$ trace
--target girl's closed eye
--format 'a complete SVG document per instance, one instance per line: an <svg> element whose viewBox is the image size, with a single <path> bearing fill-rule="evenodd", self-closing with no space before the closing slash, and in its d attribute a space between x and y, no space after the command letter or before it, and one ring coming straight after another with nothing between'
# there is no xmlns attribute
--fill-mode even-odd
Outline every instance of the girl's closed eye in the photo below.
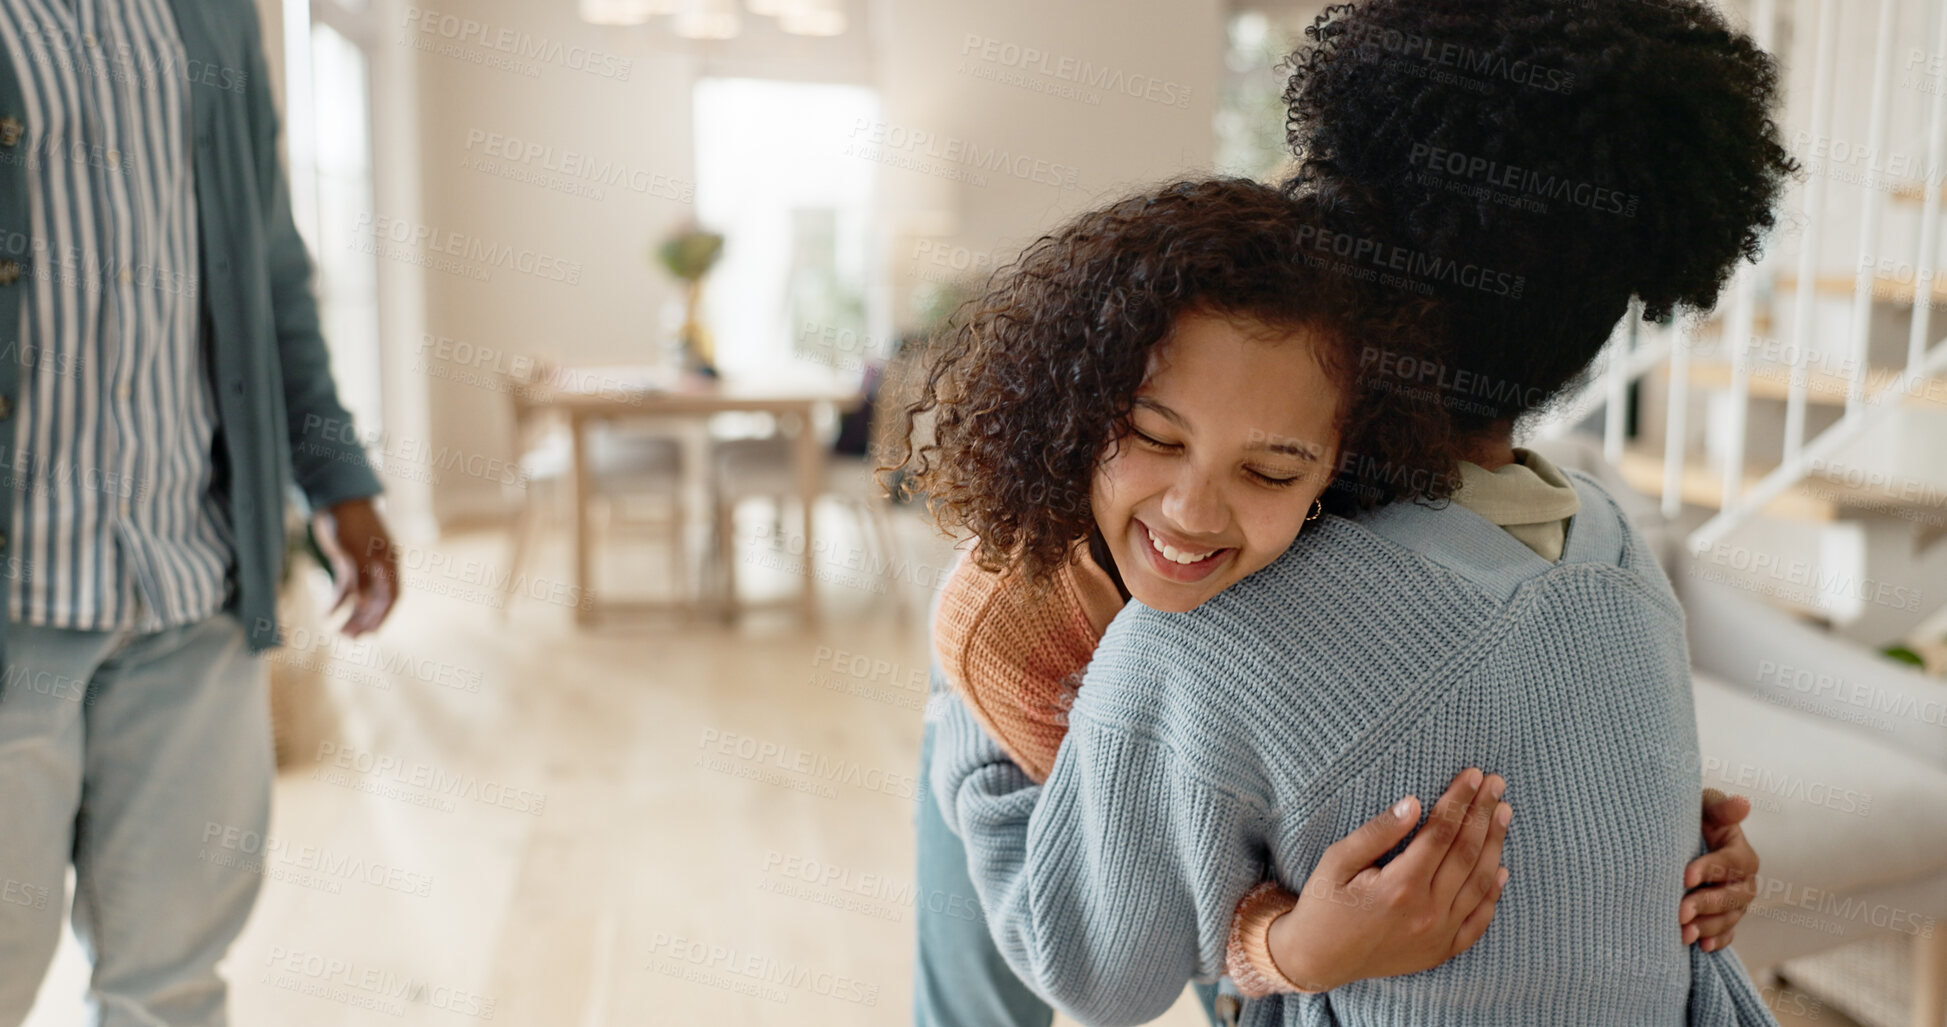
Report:
<svg viewBox="0 0 1947 1027"><path fill-rule="evenodd" d="M1266 486L1278 489L1290 488L1302 482L1307 476L1303 473L1287 476L1274 472L1266 472L1253 469L1246 469L1252 478Z"/></svg>
<svg viewBox="0 0 1947 1027"><path fill-rule="evenodd" d="M1275 489L1286 489L1302 483L1307 476L1303 471L1291 473L1281 469L1262 469L1245 467L1245 474L1252 481L1263 486ZM1131 423L1129 433L1141 447L1161 453L1177 453L1183 449L1183 444L1168 441Z"/></svg>

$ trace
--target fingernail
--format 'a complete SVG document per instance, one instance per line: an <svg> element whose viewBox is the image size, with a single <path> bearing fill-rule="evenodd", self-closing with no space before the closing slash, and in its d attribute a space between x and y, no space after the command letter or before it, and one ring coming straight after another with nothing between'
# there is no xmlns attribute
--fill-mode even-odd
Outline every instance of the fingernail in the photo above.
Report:
<svg viewBox="0 0 1947 1027"><path fill-rule="evenodd" d="M1512 807L1504 803L1498 806L1495 814L1497 823L1504 828L1510 824L1512 816Z"/></svg>
<svg viewBox="0 0 1947 1027"><path fill-rule="evenodd" d="M1497 884L1504 885L1509 880L1510 872L1508 868L1504 866L1497 871Z"/></svg>
<svg viewBox="0 0 1947 1027"><path fill-rule="evenodd" d="M1392 807L1392 812L1396 819L1403 820L1407 818L1412 807L1412 799L1409 797L1401 800Z"/></svg>

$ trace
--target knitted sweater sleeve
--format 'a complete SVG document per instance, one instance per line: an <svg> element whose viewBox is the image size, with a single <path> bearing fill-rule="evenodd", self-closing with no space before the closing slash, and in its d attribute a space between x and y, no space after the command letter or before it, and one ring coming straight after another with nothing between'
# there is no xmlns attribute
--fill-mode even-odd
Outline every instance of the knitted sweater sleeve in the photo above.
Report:
<svg viewBox="0 0 1947 1027"><path fill-rule="evenodd" d="M990 738L957 695L937 696L935 748L930 775L943 816L965 842L970 873L997 946L1014 972L1049 1002L1080 1022L1105 1025L1146 1023L1164 1014L1193 978L1211 979L1223 972L1229 925L1238 902L1266 873L1261 857L1215 865L1197 858L1200 851L1263 853L1262 822L1235 797L1180 772L1162 743L1088 717L1087 688L1047 784L1037 786Z"/></svg>
<svg viewBox="0 0 1947 1027"><path fill-rule="evenodd" d="M1072 707L1081 677L1105 627L1122 604L1113 584L1081 545L1073 563L1062 568L1047 589L1038 590L1023 576L984 570L970 560L961 560L943 589L934 624L935 655L946 680L962 697L970 713L1034 783L1046 781L1067 730L1067 711ZM1278 970L1269 948L1270 924L1296 905L1297 897L1274 881L1265 881L1239 902L1226 947L1226 969L1246 998L1301 990Z"/></svg>
<svg viewBox="0 0 1947 1027"><path fill-rule="evenodd" d="M944 677L964 699L970 712L1034 781L1046 780L1067 730L1067 715L1080 680L1105 626L1122 604L1106 574L1087 559L1085 548L1075 562L1061 568L1045 588L1038 588L1024 575L984 570L970 559L963 559L943 588L934 623L934 653Z"/></svg>

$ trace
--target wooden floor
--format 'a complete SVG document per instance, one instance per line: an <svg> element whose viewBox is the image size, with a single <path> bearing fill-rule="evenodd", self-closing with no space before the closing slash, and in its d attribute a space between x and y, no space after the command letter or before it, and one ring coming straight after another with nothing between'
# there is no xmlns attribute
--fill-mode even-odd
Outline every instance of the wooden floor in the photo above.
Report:
<svg viewBox="0 0 1947 1027"><path fill-rule="evenodd" d="M371 649L290 651L283 659L323 656L341 723L323 731L278 783L261 901L227 964L235 1024L313 1027L490 1022L525 1027L636 1027L643 1024L866 1025L910 1023L914 784L925 684L925 589L951 552L913 521L914 570L902 576L908 611L848 562L843 538L824 561L822 623L806 628L786 607L749 613L736 625L652 613L578 632L566 607L520 598L501 617L464 570L407 572L405 598ZM80 1025L86 961L68 937L28 1027ZM762 542L750 542L741 571L748 594L789 598L797 580ZM500 539L489 533L442 542L450 567L501 565ZM652 545L641 566L608 558L603 587L618 593L661 577ZM565 549L543 550L536 573L559 574ZM1202 1021L1187 1004L1163 1022L1188 1026Z"/></svg>
<svg viewBox="0 0 1947 1027"><path fill-rule="evenodd" d="M916 569L903 576L908 613L847 564L848 541L838 540L826 561L821 624L807 628L785 609L750 614L736 625L654 614L578 632L566 607L521 598L503 613L485 602L470 566L500 567L500 540L489 533L441 542L447 568L407 572L406 596L375 647L286 651L294 666L317 655L339 723L315 730L278 784L261 901L227 964L235 1024L287 1027L492 1023L528 1027L637 1027L641 1025L894 1025L910 1023L915 770L926 664L924 587L949 554L915 522L905 525ZM86 962L68 937L28 1027L80 1025ZM751 542L743 570L749 592L788 597L797 581ZM657 579L654 566L604 559L604 590ZM1187 995L1160 1024L1184 1027L1205 1022ZM556 574L566 561L560 546L543 548L535 573Z"/></svg>

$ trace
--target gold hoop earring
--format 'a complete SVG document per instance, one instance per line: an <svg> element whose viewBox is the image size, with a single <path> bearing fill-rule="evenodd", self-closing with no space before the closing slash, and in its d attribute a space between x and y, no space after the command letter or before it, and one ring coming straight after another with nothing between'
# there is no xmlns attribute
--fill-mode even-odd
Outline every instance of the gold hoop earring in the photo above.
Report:
<svg viewBox="0 0 1947 1027"><path fill-rule="evenodd" d="M1305 519L1306 524L1315 521L1323 514L1322 503L1319 499L1315 499L1313 505L1312 509Z"/></svg>

